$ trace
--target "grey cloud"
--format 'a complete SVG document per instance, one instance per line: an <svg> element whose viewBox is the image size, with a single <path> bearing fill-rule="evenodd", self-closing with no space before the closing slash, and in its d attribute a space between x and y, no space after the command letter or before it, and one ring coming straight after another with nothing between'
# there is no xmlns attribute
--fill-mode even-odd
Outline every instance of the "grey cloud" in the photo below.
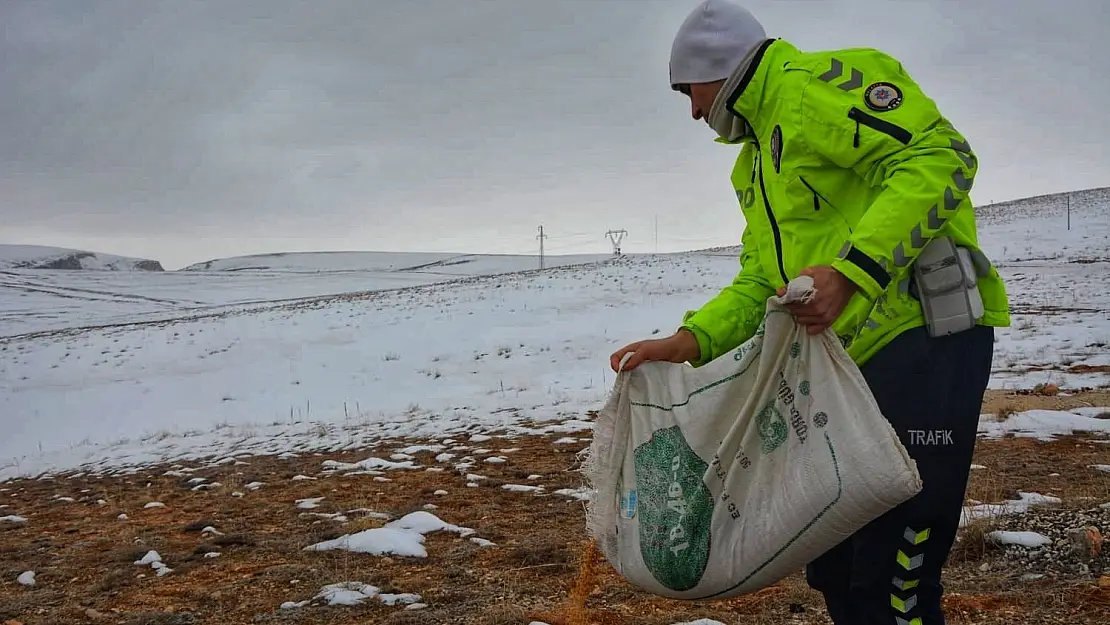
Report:
<svg viewBox="0 0 1110 625"><path fill-rule="evenodd" d="M743 227L726 180L734 152L711 143L707 128L690 120L686 102L665 86L670 36L694 1L609 0L367 2L358 0L225 2L8 0L0 4L0 186L3 241L63 244L157 257L172 267L214 256L289 248L446 249L461 251L532 251L536 224L547 223L555 251L603 251L605 228L628 227L627 251L650 249L654 216L659 215L661 248L730 243ZM975 195L982 201L1105 183L1110 117L1101 112L1110 92L1106 10L1098 1L852 2L750 2L770 32L809 49L864 45L880 47L898 56L974 143L984 167ZM447 233L428 239L431 226Z"/></svg>

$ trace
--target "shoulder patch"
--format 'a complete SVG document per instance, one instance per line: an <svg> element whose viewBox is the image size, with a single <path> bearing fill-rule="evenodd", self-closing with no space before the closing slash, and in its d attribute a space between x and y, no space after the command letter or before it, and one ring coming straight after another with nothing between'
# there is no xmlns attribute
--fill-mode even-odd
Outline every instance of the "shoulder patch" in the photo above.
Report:
<svg viewBox="0 0 1110 625"><path fill-rule="evenodd" d="M772 160L776 174L781 172L781 161L783 146L782 133L780 125L776 125L771 136L770 145Z"/></svg>
<svg viewBox="0 0 1110 625"><path fill-rule="evenodd" d="M903 103L903 92L895 85L888 82L878 82L870 85L866 90L864 94L864 99L867 106L872 110L880 112L892 110L897 108Z"/></svg>

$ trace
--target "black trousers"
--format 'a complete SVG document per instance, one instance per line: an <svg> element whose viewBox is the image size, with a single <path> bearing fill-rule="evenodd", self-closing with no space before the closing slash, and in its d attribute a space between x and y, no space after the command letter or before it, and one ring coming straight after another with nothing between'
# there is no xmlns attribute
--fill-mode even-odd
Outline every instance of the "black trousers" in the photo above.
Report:
<svg viewBox="0 0 1110 625"><path fill-rule="evenodd" d="M924 486L918 495L881 516L807 566L807 584L823 594L832 619L838 625L943 625L941 571L956 536L975 443L982 401L990 376L994 343L994 328L981 326L947 337L931 338L923 327L901 334L860 368L879 406L917 464Z"/></svg>

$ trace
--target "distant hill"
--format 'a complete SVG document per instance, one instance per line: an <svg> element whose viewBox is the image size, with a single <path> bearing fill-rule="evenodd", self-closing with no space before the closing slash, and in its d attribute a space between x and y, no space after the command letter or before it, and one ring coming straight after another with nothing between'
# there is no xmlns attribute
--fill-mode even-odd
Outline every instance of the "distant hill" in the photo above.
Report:
<svg viewBox="0 0 1110 625"><path fill-rule="evenodd" d="M977 206L976 213L983 221L993 223L1006 223L1018 218L1033 217L1063 217L1069 208L1076 214L1093 210L1106 210L1110 205L1110 187L1096 188L1042 195Z"/></svg>
<svg viewBox="0 0 1110 625"><path fill-rule="evenodd" d="M245 271L302 273L351 271L368 272L405 272L436 273L465 276L518 271L539 268L539 258L535 255L462 254L440 253L350 251L300 252L263 254L212 260L187 266L181 271L202 271L241 272ZM610 254L546 256L545 267L575 265L605 261L614 257Z"/></svg>
<svg viewBox="0 0 1110 625"><path fill-rule="evenodd" d="M64 270L140 271L149 271L160 272L164 270L159 261L134 258L88 251L45 246L0 244L0 269L41 269Z"/></svg>

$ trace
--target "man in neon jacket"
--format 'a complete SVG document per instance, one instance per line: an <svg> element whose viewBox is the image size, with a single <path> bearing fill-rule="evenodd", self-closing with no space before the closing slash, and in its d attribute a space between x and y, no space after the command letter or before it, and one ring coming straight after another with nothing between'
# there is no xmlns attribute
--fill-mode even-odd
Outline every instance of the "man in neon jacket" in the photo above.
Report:
<svg viewBox="0 0 1110 625"><path fill-rule="evenodd" d="M723 0L706 0L693 11L680 28L673 45L670 67L672 88L689 96L693 119L706 122L722 143L741 147L731 179L746 222L740 270L734 281L698 310L687 313L674 336L629 344L610 357L614 371L629 352L628 370L646 361L688 362L697 367L735 349L753 335L765 312L766 300L797 275L812 276L817 295L810 303L791 306L797 321L813 334L832 329L863 373L881 409L917 463L923 479L922 493L876 520L807 567L807 580L823 594L835 624L931 625L943 622L940 575L958 526L983 397L991 370L995 327L1009 326L1008 300L1002 280L979 249L970 192L979 163L967 139L955 129L897 60L870 48L805 53L783 39L768 38L759 22L744 8ZM943 235L972 253L984 312L973 328L946 336L929 333L913 271L915 260L930 240Z"/></svg>

